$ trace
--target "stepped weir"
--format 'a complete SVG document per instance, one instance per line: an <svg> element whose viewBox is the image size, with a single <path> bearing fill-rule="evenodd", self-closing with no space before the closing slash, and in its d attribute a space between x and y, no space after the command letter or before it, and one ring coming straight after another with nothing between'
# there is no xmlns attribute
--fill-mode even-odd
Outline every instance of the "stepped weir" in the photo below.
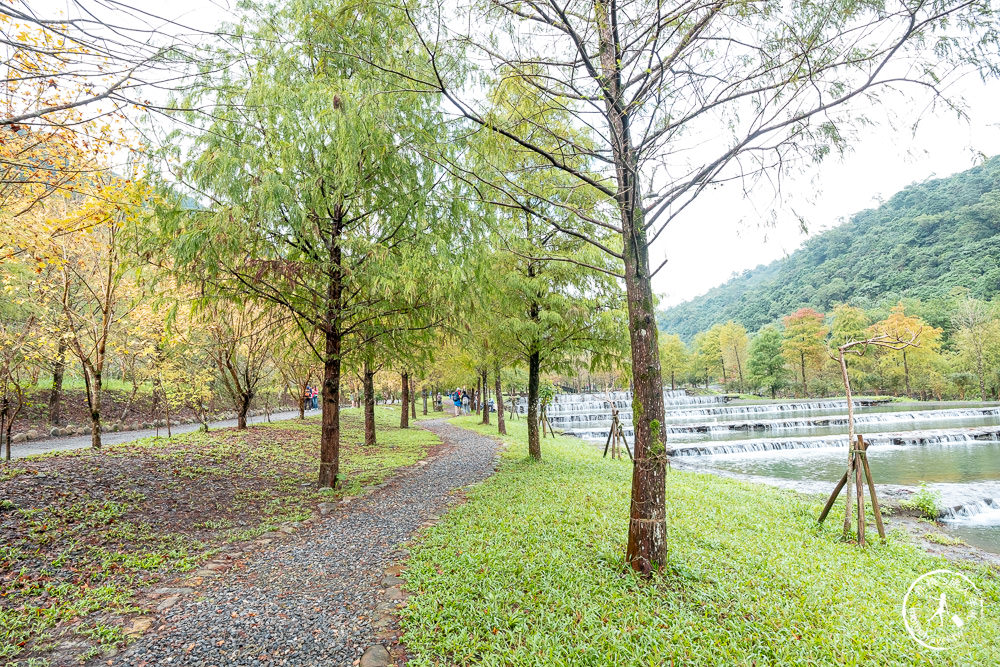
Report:
<svg viewBox="0 0 1000 667"><path fill-rule="evenodd" d="M890 402L883 399L859 399L854 401L856 430L872 445L869 454L876 483L914 488L924 481L933 492L942 494L939 503L942 518L964 537L1000 552L1000 404ZM767 481L825 483L841 474L847 451L847 403L845 399L817 399L774 401L744 401L721 395L690 395L684 391L664 391L668 455L702 469ZM612 423L612 410L618 411L623 434L631 446L633 439L631 393L626 390L596 394L557 394L547 409L548 421L557 431L602 445L607 439ZM527 411L526 398L515 401L515 409L523 415ZM965 525L972 533L960 532Z"/></svg>

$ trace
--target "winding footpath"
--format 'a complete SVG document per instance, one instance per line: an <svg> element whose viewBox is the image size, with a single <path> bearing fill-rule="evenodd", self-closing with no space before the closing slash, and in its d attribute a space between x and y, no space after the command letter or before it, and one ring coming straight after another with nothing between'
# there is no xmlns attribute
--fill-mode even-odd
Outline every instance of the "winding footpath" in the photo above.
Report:
<svg viewBox="0 0 1000 667"><path fill-rule="evenodd" d="M370 494L340 505L307 528L277 540L263 539L253 543L255 551L240 555L228 571L210 579L156 616L149 631L116 657L96 659L92 665L126 665L136 667L168 665L234 666L261 665L315 666L357 665L366 649L380 645L390 649L394 640L394 620L385 616L401 602L397 565L406 554L404 543L426 522L437 518L461 497L455 491L488 478L497 467L497 441L451 425L443 419L417 423L438 435L443 443L431 457L405 470ZM381 648L375 648L360 662L363 666L376 654L389 658Z"/></svg>
<svg viewBox="0 0 1000 667"><path fill-rule="evenodd" d="M66 451L91 447L91 436L89 432L84 435L33 440L12 445L10 458L15 459L56 451ZM106 432L101 433L102 445L107 446L125 443L143 438L168 434L165 426L158 429L147 429L130 431ZM263 414L247 418L248 424L264 423L269 420L273 422L298 418L298 410L274 413L269 417ZM172 425L170 432L174 435L195 431L201 428L201 423ZM237 426L237 419L209 422L209 428L227 428ZM307 416L318 413L314 412L306 412Z"/></svg>

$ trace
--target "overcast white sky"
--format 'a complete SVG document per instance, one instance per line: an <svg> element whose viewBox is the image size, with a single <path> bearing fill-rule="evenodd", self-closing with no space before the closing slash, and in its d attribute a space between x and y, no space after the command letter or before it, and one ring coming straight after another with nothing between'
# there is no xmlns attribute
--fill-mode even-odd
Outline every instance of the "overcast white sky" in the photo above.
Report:
<svg viewBox="0 0 1000 667"><path fill-rule="evenodd" d="M964 93L971 117L968 122L957 119L954 114L925 117L916 135L908 129L896 131L886 128L865 133L850 155L826 162L785 187L791 201L781 202L777 225L765 225L770 210L757 211L736 192L707 196L657 240L651 263L655 266L666 257L668 264L654 279L654 289L662 298L661 305L673 305L692 298L729 279L732 274L784 256L799 247L805 238L792 211L806 218L810 236L845 220L858 211L877 206L880 198L887 199L906 185L963 171L981 162L981 154L991 157L1000 153L1000 82L983 83L977 78L964 81Z"/></svg>
<svg viewBox="0 0 1000 667"><path fill-rule="evenodd" d="M808 237L800 229L795 213L806 219L809 235L827 229L863 209L873 207L907 185L969 169L986 156L1000 155L1000 82L985 83L970 77L963 81L961 93L968 104L971 118L967 123L956 118L954 114L925 117L917 133L883 128L863 134L851 153L843 158L832 158L784 186L785 201L773 202L770 197L751 204L736 190L705 192L697 204L690 207L660 236L652 250L651 264L656 267L665 257L667 264L654 279L654 290L662 297L661 306L673 305L692 298L727 280L732 274L784 256L798 247ZM169 2L136 0L135 6L207 31L231 16L227 9L235 4L229 0L173 0ZM66 8L66 0L36 0L28 5ZM777 213L777 224L767 224L773 213ZM909 109L897 109L904 116Z"/></svg>

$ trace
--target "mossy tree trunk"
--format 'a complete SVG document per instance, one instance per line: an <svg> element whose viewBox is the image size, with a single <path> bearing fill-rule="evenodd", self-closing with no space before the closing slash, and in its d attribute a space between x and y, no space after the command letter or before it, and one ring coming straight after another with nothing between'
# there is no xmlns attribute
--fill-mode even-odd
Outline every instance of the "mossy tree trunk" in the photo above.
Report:
<svg viewBox="0 0 1000 667"><path fill-rule="evenodd" d="M498 433L502 435L507 435L505 424L503 398L500 374L500 370L498 367L495 372L495 388L497 411L497 417Z"/></svg>
<svg viewBox="0 0 1000 667"><path fill-rule="evenodd" d="M376 443L376 434L374 413L375 405L374 380L375 371L370 367L372 366L366 361L363 371L363 386L362 390L364 397L364 419L365 441L365 446L374 446Z"/></svg>
<svg viewBox="0 0 1000 667"><path fill-rule="evenodd" d="M400 428L404 429L409 427L409 374L404 370L401 374L401 384L402 388L401 401Z"/></svg>

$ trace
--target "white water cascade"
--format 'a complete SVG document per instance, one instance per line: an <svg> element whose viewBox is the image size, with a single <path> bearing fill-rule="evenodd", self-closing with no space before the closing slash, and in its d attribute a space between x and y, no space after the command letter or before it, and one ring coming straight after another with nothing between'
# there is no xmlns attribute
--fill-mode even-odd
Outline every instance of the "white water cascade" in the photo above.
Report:
<svg viewBox="0 0 1000 667"><path fill-rule="evenodd" d="M991 525L1000 523L1000 499L994 498L984 498L971 500L956 506L943 508L942 519L949 522L977 525Z"/></svg>
<svg viewBox="0 0 1000 667"><path fill-rule="evenodd" d="M757 415L770 417L799 412L818 412L842 409L846 411L846 400L812 400L761 404L727 405L728 397L721 395L700 396L678 391L664 391L665 417L668 433L708 433L744 430L750 431L782 428L782 421L790 424L784 428L791 428L795 420L770 419L752 420ZM619 391L600 394L557 394L547 409L548 420L555 429L588 440L600 441L607 438L612 421L612 410L617 409L626 439L631 441L633 436L632 425L631 391ZM515 403L518 414L527 413L527 399L522 396ZM735 420L725 422L683 424L692 419L704 420L709 418ZM855 401L857 408L873 405L866 401ZM808 420L796 420L805 426L809 426Z"/></svg>
<svg viewBox="0 0 1000 667"><path fill-rule="evenodd" d="M921 480L942 493L938 504L943 522L964 538L1000 552L1000 428L1000 404L896 402L860 399L855 401L855 427L872 446L877 460L873 472L877 484L896 493L914 493ZM664 392L667 451L681 466L782 485L807 485L811 493L828 493L840 474L847 447L847 402L843 399L813 399L776 402L731 400L724 395L690 396L684 391ZM548 418L553 428L603 446L611 427L613 410L617 410L627 442L633 442L631 393L623 391L604 394L558 394L548 408ZM522 398L515 403L519 413L526 413L526 401Z"/></svg>
<svg viewBox="0 0 1000 667"><path fill-rule="evenodd" d="M842 448L846 450L846 437L842 434L826 436L814 436L798 438L740 440L734 441L701 442L668 447L668 453L672 456L711 456L797 449ZM866 435L864 439L874 446L900 446L939 445L1000 440L1000 426L989 427L908 431Z"/></svg>
<svg viewBox="0 0 1000 667"><path fill-rule="evenodd" d="M846 415L841 415L768 420L698 423L669 425L667 431L672 434L715 433L746 431L776 431L807 428L846 426L849 420ZM873 413L855 415L855 425L899 424L918 424L922 422L971 419L978 419L1000 416L1000 407L989 407L985 408L972 408Z"/></svg>
<svg viewBox="0 0 1000 667"><path fill-rule="evenodd" d="M553 427L567 434L590 440L606 439L611 426L613 409L618 411L626 439L632 440L632 394L628 391L617 391L600 394L557 394L547 409L548 420ZM682 391L663 391L664 401L668 416L678 410L686 410L694 406L722 406L727 399L722 395L700 396L690 396ZM515 404L519 414L527 414L527 397L520 397Z"/></svg>

